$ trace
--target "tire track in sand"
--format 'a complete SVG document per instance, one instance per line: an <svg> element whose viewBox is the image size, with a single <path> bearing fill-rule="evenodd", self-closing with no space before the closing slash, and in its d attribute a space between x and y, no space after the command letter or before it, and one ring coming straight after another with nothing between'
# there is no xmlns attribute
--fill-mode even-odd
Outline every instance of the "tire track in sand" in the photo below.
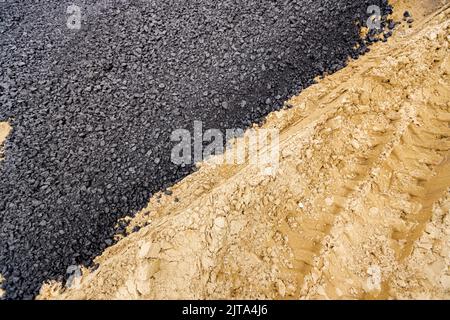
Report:
<svg viewBox="0 0 450 320"><path fill-rule="evenodd" d="M404 73L406 77L399 83L407 88L408 100L403 103L403 114L407 115L406 122L407 126L387 158L374 168L374 178L367 181L360 194L349 199L349 205L326 239L324 249L316 260L301 293L308 298L369 298L408 297L406 284L403 290L391 291L390 285L395 282L404 262L410 257L418 239L422 236L431 218L434 206L441 198L446 196L450 183L450 168L449 157L450 141L449 82L448 35L449 25L445 18L448 14L448 10L437 18L446 21L438 28L429 27L417 37L432 39L441 39L436 43L425 43L426 49L433 53L426 63L423 55L426 51L409 55L408 66L415 65L434 75L422 80L412 87L406 78L414 79L413 70L394 63L392 67L394 72ZM447 298L449 288L440 288L441 292L447 290Z"/></svg>

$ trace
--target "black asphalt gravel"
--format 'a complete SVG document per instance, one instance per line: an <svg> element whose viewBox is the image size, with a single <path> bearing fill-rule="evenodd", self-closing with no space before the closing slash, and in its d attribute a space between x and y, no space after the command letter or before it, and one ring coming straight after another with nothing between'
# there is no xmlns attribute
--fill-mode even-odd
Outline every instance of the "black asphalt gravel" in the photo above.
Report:
<svg viewBox="0 0 450 320"><path fill-rule="evenodd" d="M193 171L193 166L179 167L170 162L170 152L175 143L169 140L174 129L193 127L194 120L202 120L205 128L244 128L280 107L289 96L312 84L315 76L343 68L349 56L355 58L369 49L359 38L359 26L366 24L368 5L379 5L385 15L391 11L386 0L190 0L149 0L45 1L0 1L0 121L10 120L14 129L6 144L6 158L0 165L0 272L6 279L3 285L7 299L33 298L46 279L63 279L69 265L88 264L110 244L119 218L136 212L146 204L152 194L171 185ZM80 5L83 20L80 31L66 28L66 9L69 4Z"/></svg>

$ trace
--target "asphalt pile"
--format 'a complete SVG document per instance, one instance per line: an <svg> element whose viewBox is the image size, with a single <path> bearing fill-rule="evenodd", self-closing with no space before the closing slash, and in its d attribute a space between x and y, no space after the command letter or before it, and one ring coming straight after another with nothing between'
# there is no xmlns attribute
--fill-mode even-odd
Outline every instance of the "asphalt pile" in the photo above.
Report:
<svg viewBox="0 0 450 320"><path fill-rule="evenodd" d="M245 128L263 119L267 114L282 107L285 100L313 83L316 76L344 68L349 57L355 58L369 50L367 44L379 40L370 33L368 42L360 39L360 28L368 18L367 7L377 5L382 9L384 27L390 25L385 16L392 11L386 0L304 0L282 1L143 0L129 1L110 0L69 2L52 0L0 2L0 121L9 120L14 128L5 146L5 159L0 165L0 273L5 279L3 284L7 299L34 298L45 279L64 279L68 266L92 264L92 259L113 243L113 235L124 230L115 228L119 218L136 212L146 204L151 195L170 186L194 170L194 166L177 166L171 162L171 133L178 128L192 130L193 121L203 121L203 129ZM66 9L71 3L81 7L81 30L68 29Z"/></svg>

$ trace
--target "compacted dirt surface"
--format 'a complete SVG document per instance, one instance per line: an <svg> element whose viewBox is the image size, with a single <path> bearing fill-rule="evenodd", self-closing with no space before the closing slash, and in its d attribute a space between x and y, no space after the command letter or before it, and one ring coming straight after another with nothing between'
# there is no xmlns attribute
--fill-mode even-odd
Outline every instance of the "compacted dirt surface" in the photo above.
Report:
<svg viewBox="0 0 450 320"><path fill-rule="evenodd" d="M393 11L401 21L405 5L413 14L414 23L403 23L386 43L376 43L368 54L334 74L326 77L287 102L292 107L271 113L258 129L276 128L280 130L280 161L277 169L268 176L252 165L221 165L218 157L202 163L199 170L174 186L170 191L153 197L146 208L132 218L128 228L141 230L122 239L96 259L97 269L82 269L82 276L74 276L66 285L54 282L46 284L41 290L39 299L198 299L247 298L270 299L450 299L450 293L450 8L443 1L396 1ZM235 147L248 136L249 132L233 142ZM223 157L234 151L231 147Z"/></svg>
<svg viewBox="0 0 450 320"><path fill-rule="evenodd" d="M367 7L377 5L383 17L383 42L391 35L388 27L395 27L386 18L392 11L386 0L376 0L200 1L171 0L23 1L0 1L0 121L8 121L12 129L4 148L5 157L0 166L0 273L5 279L3 285L6 299L34 298L44 280L63 280L67 270L76 265L91 265L92 259L113 243L113 236L124 231L123 224L115 229L118 219L143 209L153 194L173 184L194 170L193 165L179 166L171 162L171 133L177 129L191 129L195 121L203 121L204 129L245 128L282 106L286 99L312 84L316 76L338 70L345 66L349 57L354 58L368 51L367 45L378 40L372 32L364 42L360 37L360 30L369 17ZM80 13L79 29L72 29L77 23L66 24L74 11L68 5L76 5Z"/></svg>

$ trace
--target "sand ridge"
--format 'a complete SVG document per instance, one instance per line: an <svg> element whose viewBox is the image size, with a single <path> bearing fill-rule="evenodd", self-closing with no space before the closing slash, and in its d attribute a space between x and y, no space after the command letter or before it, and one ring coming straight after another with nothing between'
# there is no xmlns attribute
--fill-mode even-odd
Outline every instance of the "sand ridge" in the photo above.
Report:
<svg viewBox="0 0 450 320"><path fill-rule="evenodd" d="M0 122L0 160L2 159L3 155L3 146L5 141L9 134L11 130L11 127L9 123L7 122Z"/></svg>
<svg viewBox="0 0 450 320"><path fill-rule="evenodd" d="M0 122L0 144L3 144L7 136L8 136L11 129L10 125L6 122Z"/></svg>
<svg viewBox="0 0 450 320"><path fill-rule="evenodd" d="M3 159L4 155L3 146L5 141L9 134L11 130L11 126L6 122L0 122L0 161ZM0 297L2 297L4 293L2 289L0 289ZM0 275L0 285L4 279L3 278L1 274Z"/></svg>

